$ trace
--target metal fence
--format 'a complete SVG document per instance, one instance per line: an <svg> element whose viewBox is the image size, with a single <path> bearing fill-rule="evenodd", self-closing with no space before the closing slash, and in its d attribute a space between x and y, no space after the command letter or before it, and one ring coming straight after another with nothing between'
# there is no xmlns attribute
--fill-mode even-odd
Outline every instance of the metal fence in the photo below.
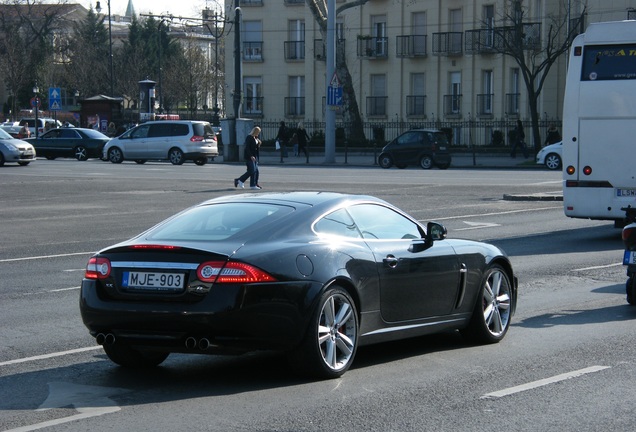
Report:
<svg viewBox="0 0 636 432"><path fill-rule="evenodd" d="M342 122L336 122L336 144L337 148L350 147L373 147L387 143L405 131L416 128L427 128L440 129L446 133L453 149L459 151L463 149L482 151L507 151L514 139L514 130L516 126L516 120L510 119L501 120L434 121L367 121L363 123L365 138L362 142L354 142L347 137L347 125ZM319 121L302 121L303 125L312 138L311 146L322 145L324 141L325 122ZM266 143L275 139L279 128L280 121L254 121L262 129L261 136ZM555 125L560 131L562 125L561 120L547 117L540 120L539 125L542 142L544 142L550 125ZM531 120L522 121L527 144L533 146L532 139ZM286 121L286 126L292 130L297 127L297 123Z"/></svg>

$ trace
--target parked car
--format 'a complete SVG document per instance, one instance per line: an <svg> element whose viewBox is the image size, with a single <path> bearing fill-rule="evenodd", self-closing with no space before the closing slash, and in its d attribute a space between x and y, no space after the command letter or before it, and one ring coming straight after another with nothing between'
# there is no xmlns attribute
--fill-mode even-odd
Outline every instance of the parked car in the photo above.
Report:
<svg viewBox="0 0 636 432"><path fill-rule="evenodd" d="M114 163L120 163L126 160L132 160L141 164L149 160L168 160L175 165L181 165L187 160L192 160L198 165L203 165L207 163L209 158L218 156L218 149L215 133L209 122L202 121L176 120L167 120L165 121L153 121L141 124L127 131L118 137L112 139L104 148L103 157Z"/></svg>
<svg viewBox="0 0 636 432"><path fill-rule="evenodd" d="M404 168L409 165L418 165L424 169L431 169L434 165L441 169L446 169L450 166L451 162L450 148L446 134L441 131L433 129L414 129L405 132L387 144L382 150L378 160L379 165L383 168L389 168L394 165L399 168Z"/></svg>
<svg viewBox="0 0 636 432"><path fill-rule="evenodd" d="M36 151L32 145L24 141L14 138L2 129L0 129L0 166L2 166L6 163L15 162L22 166L25 166L36 159Z"/></svg>
<svg viewBox="0 0 636 432"><path fill-rule="evenodd" d="M47 131L54 128L59 128L63 126L60 121L50 118L42 117L38 117L37 121L38 127L38 136L42 135ZM35 137L35 128L36 122L35 118L22 118L19 122L19 126L22 127L27 123L32 136Z"/></svg>
<svg viewBox="0 0 636 432"><path fill-rule="evenodd" d="M558 142L544 147L537 153L536 158L536 164L545 164L546 167L551 170L556 170L561 168L562 164L562 142Z"/></svg>
<svg viewBox="0 0 636 432"><path fill-rule="evenodd" d="M79 161L84 161L90 158L102 158L103 148L110 138L98 131L92 129L64 127L62 128L52 129L36 138L33 137L25 140L34 146L39 156L43 156L50 160L60 157L71 157L75 158Z"/></svg>
<svg viewBox="0 0 636 432"><path fill-rule="evenodd" d="M6 121L0 125L0 129L4 130L6 132L10 135L15 138L19 138L20 131L22 128L19 124L19 122Z"/></svg>
<svg viewBox="0 0 636 432"><path fill-rule="evenodd" d="M353 362L357 346L456 329L470 341L493 344L504 339L516 307L517 281L508 257L501 249L485 243L447 238L446 227L430 221L426 226L389 203L375 197L319 192L293 192L289 193L243 194L216 198L191 207L131 239L103 249L89 259L80 292L80 311L84 323L112 361L128 368L160 365L170 353L239 353L257 350L279 350L288 354L291 366L315 377L332 378L343 375Z"/></svg>

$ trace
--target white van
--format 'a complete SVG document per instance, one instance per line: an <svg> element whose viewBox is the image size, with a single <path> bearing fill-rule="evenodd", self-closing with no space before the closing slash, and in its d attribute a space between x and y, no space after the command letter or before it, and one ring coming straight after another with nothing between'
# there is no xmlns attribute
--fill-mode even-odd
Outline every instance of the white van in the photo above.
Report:
<svg viewBox="0 0 636 432"><path fill-rule="evenodd" d="M204 121L174 120L154 121L141 124L127 131L118 137L112 139L104 146L103 157L113 163L120 163L126 160L133 160L137 163L142 164L149 160L168 160L175 165L181 165L187 160L192 160L198 165L203 165L207 163L209 158L218 156L218 150L216 136L210 124Z"/></svg>

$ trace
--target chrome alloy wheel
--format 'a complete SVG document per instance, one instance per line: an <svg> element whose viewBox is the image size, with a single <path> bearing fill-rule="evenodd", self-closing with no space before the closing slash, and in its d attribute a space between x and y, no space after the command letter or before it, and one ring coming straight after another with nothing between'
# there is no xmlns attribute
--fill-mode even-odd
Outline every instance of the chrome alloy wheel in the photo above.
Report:
<svg viewBox="0 0 636 432"><path fill-rule="evenodd" d="M318 342L322 358L327 366L333 371L337 371L347 367L352 359L355 352L357 341L357 320L355 314L355 310L350 302L349 298L338 292L334 292L333 295L329 296L323 304L320 314L318 329Z"/></svg>
<svg viewBox="0 0 636 432"><path fill-rule="evenodd" d="M508 329L511 311L511 287L507 276L504 274L502 269L495 267L490 274L487 279L484 286L482 303L484 320L487 327L492 336L496 338L502 337Z"/></svg>

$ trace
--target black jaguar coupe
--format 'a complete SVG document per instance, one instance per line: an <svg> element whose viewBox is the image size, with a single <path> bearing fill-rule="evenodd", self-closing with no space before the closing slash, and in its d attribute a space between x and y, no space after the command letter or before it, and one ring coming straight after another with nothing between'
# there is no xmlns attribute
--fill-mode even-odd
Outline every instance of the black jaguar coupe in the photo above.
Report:
<svg viewBox="0 0 636 432"><path fill-rule="evenodd" d="M494 343L504 339L516 307L517 281L508 257L497 247L481 242L447 239L446 227L431 221L425 226L399 209L376 197L322 192L295 192L291 193L241 194L212 199L183 211L134 238L102 250L89 259L81 289L80 308L84 323L112 361L124 367L158 366L171 353L231 354L259 350L284 351L295 369L318 378L338 378L350 368L358 346L456 329L473 343Z"/></svg>

